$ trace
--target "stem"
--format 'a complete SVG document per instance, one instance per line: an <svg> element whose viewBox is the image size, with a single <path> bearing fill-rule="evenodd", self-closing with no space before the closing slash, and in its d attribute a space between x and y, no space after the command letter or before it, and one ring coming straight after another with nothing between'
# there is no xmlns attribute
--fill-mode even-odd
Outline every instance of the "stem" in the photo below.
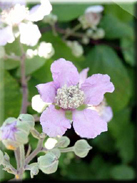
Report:
<svg viewBox="0 0 137 183"><path fill-rule="evenodd" d="M20 181L22 179L24 170L24 162L25 158L24 145L22 145L19 147L20 153L20 160L19 158L20 163L19 176L18 174Z"/></svg>
<svg viewBox="0 0 137 183"><path fill-rule="evenodd" d="M27 81L25 75L25 58L26 58L21 42L20 45L22 54L21 59L21 66L20 64L21 70L21 81L22 91L23 97L22 102L21 113L26 113L27 112L28 98L28 94Z"/></svg>
<svg viewBox="0 0 137 183"><path fill-rule="evenodd" d="M27 166L28 163L40 152L41 152L43 146L43 142L45 137L40 139L39 140L39 141L36 149L26 158L25 162L25 166Z"/></svg>
<svg viewBox="0 0 137 183"><path fill-rule="evenodd" d="M74 150L74 148L72 147L67 147L69 148L61 149L60 148L60 152L64 153L69 152L73 152Z"/></svg>
<svg viewBox="0 0 137 183"><path fill-rule="evenodd" d="M19 159L20 161L20 156L19 147L14 151L17 165L17 169L18 171L20 167L20 163Z"/></svg>
<svg viewBox="0 0 137 183"><path fill-rule="evenodd" d="M71 30L68 34L66 31L66 34L63 38L63 39L67 39L70 35L72 35L78 30L81 28L81 24L76 25L72 30L71 28Z"/></svg>

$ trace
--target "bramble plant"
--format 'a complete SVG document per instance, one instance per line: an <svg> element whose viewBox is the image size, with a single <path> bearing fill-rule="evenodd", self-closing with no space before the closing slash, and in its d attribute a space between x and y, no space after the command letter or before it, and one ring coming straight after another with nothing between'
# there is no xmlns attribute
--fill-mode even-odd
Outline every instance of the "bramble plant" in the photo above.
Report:
<svg viewBox="0 0 137 183"><path fill-rule="evenodd" d="M36 22L42 20L50 25L55 36L57 35L55 24L57 21L57 16L51 13L52 7L48 0L41 0L40 4L36 5L29 9L23 1L14 1L10 3L0 3L1 12L0 17L1 24L0 29L0 50L1 58L20 61L20 71L22 91L22 104L20 112L17 118L13 117L10 117L5 120L0 128L0 139L1 141L7 149L14 151L17 165L14 168L10 162L10 158L7 153L0 150L0 165L2 165L4 170L11 174L15 175L15 179L22 180L24 172L30 170L31 179L38 174L40 169L44 174L50 174L56 172L58 166L61 153L73 152L81 158L86 157L88 153L92 148L84 138L75 142L74 146L70 146L70 140L67 136L63 136L67 130L73 125L75 131L80 137L89 139L94 138L107 130L107 123L112 119L113 115L112 109L107 104L104 94L107 93L112 93L114 90L114 86L110 79L109 75L97 73L87 77L89 68L86 68L79 73L77 69L71 61L68 61L63 58L59 58L52 63L50 68L51 70L53 81L36 85L39 94L38 94L32 98L32 108L41 114L39 120L42 127L42 133L38 132L35 126L35 115L27 114L28 100L28 91L27 78L25 74L25 60L37 56L47 59L51 58L55 51L51 43L41 42L37 48L36 46L41 36L41 33ZM64 33L63 39L65 44L69 46L72 52L76 57L80 57L84 51L80 43L75 40L67 40L71 36L75 36L81 38L81 42L86 45L88 44L91 38L95 40L103 38L105 34L103 29L97 27L101 19L101 12L103 11L103 7L98 5L90 7L85 10L85 14L78 18L78 24L72 29L67 28ZM16 41L18 41L21 55L14 53L8 54L4 48L9 43ZM25 146L27 143L30 148L29 141L29 137L30 133L38 142L36 149L33 151L29 148L26 153ZM36 156L38 157L36 162L30 163ZM50 143L51 147L50 148L46 147L46 143ZM80 29L84 30L82 33L76 32ZM34 51L30 48L35 46ZM44 154L38 156L40 152Z"/></svg>

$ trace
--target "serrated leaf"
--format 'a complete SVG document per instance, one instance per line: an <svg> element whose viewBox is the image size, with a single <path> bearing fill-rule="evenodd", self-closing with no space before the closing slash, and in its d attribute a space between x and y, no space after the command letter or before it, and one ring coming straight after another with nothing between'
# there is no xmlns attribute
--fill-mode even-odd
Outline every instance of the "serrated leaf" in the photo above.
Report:
<svg viewBox="0 0 137 183"><path fill-rule="evenodd" d="M112 15L110 14L106 14L108 15L104 15L101 21L100 26L100 27L104 29L105 33L105 38L110 39L117 39L126 37L130 37L132 32L132 30L131 26L130 26L127 24L123 22L122 22L118 19Z"/></svg>
<svg viewBox="0 0 137 183"><path fill-rule="evenodd" d="M85 61L86 66L90 67L89 74L90 75L99 73L104 74L108 74L110 77L115 87L115 91L113 93L109 94L110 93L105 94L105 96L107 99L107 101L113 109L114 112L118 111L124 108L128 103L130 99L132 91L131 90L131 84L129 76L125 66L122 64L122 60L118 57L117 53L111 48L107 46L103 45L99 45L101 46L96 46L91 50L87 56L86 63Z"/></svg>

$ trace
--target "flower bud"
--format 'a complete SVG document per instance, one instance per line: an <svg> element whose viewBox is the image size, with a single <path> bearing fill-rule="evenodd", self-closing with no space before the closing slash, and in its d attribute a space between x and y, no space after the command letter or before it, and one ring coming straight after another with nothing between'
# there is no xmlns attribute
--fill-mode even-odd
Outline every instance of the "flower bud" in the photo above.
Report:
<svg viewBox="0 0 137 183"><path fill-rule="evenodd" d="M79 16L79 20L82 25L83 29L89 28L92 27L90 28L94 28L99 24L101 17L101 12L103 11L103 7L101 6L92 6L88 7L85 11L85 14L80 17Z"/></svg>
<svg viewBox="0 0 137 183"><path fill-rule="evenodd" d="M44 17L43 21L44 23L55 24L53 23L57 22L58 19L56 15L53 15L51 12L50 14Z"/></svg>
<svg viewBox="0 0 137 183"><path fill-rule="evenodd" d="M80 45L78 41L67 41L66 43L68 47L70 47L72 51L72 53L75 57L79 57L82 56L82 55L84 51L82 45Z"/></svg>
<svg viewBox="0 0 137 183"><path fill-rule="evenodd" d="M85 35L82 39L82 43L86 45L90 42L90 39L86 36Z"/></svg>
<svg viewBox="0 0 137 183"><path fill-rule="evenodd" d="M56 172L56 171L58 167L58 163L59 163L57 155L56 155L52 152L48 152L47 154L38 158L39 169L44 173L49 174Z"/></svg>
<svg viewBox="0 0 137 183"><path fill-rule="evenodd" d="M67 147L70 143L70 139L68 137L64 136L63 136L61 137L60 137L56 145L56 147L60 147L63 148Z"/></svg>
<svg viewBox="0 0 137 183"><path fill-rule="evenodd" d="M27 114L22 114L16 119L11 117L6 120L0 128L0 139L4 145L5 145L7 149L14 150L18 147L23 144L26 144L28 141L28 136L30 132L30 131L34 126L34 119L31 115Z"/></svg>
<svg viewBox="0 0 137 183"><path fill-rule="evenodd" d="M27 166L27 170L31 170L30 171L31 178L32 178L39 173L39 168L38 163L33 163Z"/></svg>
<svg viewBox="0 0 137 183"><path fill-rule="evenodd" d="M76 155L82 158L86 157L90 149L92 149L92 147L88 144L86 140L79 140L75 143L74 147L74 151Z"/></svg>

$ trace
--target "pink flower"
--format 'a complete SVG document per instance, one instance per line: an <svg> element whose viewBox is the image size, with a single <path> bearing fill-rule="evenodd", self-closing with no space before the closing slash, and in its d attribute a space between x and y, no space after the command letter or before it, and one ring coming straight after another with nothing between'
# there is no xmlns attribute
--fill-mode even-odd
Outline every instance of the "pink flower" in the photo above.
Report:
<svg viewBox="0 0 137 183"><path fill-rule="evenodd" d="M104 98L104 94L107 92L112 93L114 90L114 85L110 82L110 78L106 73L105 75L101 74L95 74L87 78L88 69L85 69L79 74L76 67L73 64L73 63L62 58L61 58L51 64L51 69L53 81L45 84L40 84L36 86L40 94L42 100L48 103L52 103L42 114L40 118L40 122L43 128L43 132L50 136L50 137L54 137L58 135L63 135L66 131L66 130L71 128L70 120L66 118L65 113L68 110L72 112L73 127L76 133L80 136L84 138L94 138L102 132L107 131L107 121L105 117L100 115L97 110L91 109L87 106L98 106L102 102ZM84 104L88 107L82 110L78 110L79 107ZM56 105L60 107L59 109L56 109Z"/></svg>

